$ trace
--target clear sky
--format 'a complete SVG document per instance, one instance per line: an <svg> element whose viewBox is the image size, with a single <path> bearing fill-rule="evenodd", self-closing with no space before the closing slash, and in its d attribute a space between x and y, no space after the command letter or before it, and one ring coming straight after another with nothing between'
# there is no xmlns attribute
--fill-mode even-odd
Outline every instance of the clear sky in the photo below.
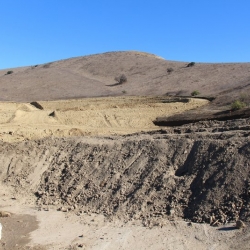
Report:
<svg viewBox="0 0 250 250"><path fill-rule="evenodd" d="M165 0L98 0L2 0L0 4L0 53L1 57L0 64L0 69L22 66L28 66L73 57L105 52L135 50L156 54L168 60L203 62L250 62L250 0Z"/></svg>

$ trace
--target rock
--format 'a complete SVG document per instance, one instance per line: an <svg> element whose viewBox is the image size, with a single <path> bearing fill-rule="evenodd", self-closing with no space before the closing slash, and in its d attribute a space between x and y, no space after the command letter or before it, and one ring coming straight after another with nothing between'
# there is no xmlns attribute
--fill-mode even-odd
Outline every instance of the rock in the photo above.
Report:
<svg viewBox="0 0 250 250"><path fill-rule="evenodd" d="M0 211L0 217L10 217L11 215L11 213L3 211Z"/></svg>
<svg viewBox="0 0 250 250"><path fill-rule="evenodd" d="M241 220L237 220L236 223L236 228L238 229L245 228L246 227L245 223Z"/></svg>
<svg viewBox="0 0 250 250"><path fill-rule="evenodd" d="M171 208L169 214L170 212L170 216L174 216L175 212L174 208Z"/></svg>
<svg viewBox="0 0 250 250"><path fill-rule="evenodd" d="M62 207L57 210L63 212L68 212L68 209L66 207Z"/></svg>

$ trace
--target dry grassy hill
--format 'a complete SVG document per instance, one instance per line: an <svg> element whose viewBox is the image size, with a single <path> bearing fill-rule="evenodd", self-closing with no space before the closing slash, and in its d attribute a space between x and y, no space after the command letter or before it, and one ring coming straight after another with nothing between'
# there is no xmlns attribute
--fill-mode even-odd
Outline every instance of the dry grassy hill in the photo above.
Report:
<svg viewBox="0 0 250 250"><path fill-rule="evenodd" d="M120 95L164 95L166 94L189 95L192 91L197 90L203 95L216 96L221 96L220 100L224 103L228 103L234 98L250 89L250 63L223 63L219 64L197 63L192 67L186 67L189 62L182 62L168 61L154 55L140 52L111 52L68 59L45 64L19 68L0 70L0 100L7 101L33 101L63 99L81 97L115 96ZM116 85L114 78L121 74L126 74L128 81L121 85ZM6 75L7 71L12 71L14 73ZM170 67L173 72L169 72Z"/></svg>

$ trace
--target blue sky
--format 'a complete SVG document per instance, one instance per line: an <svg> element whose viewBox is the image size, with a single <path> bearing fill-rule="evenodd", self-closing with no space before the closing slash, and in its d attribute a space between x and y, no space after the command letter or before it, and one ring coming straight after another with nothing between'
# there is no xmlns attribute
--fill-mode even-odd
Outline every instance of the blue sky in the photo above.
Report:
<svg viewBox="0 0 250 250"><path fill-rule="evenodd" d="M0 70L13 67L34 65L67 58L112 51L120 51L135 50L152 53L161 56L167 60L205 62L250 62L250 0L212 0L208 1L196 0L156 0L152 1L142 0L128 0L124 1L114 0L70 0L10 0L1 2L0 7L0 46Z"/></svg>

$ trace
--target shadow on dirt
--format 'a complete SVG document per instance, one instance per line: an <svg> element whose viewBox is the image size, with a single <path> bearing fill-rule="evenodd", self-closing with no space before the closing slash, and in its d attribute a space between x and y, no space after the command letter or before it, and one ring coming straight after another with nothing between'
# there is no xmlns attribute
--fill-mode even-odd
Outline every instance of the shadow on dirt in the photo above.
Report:
<svg viewBox="0 0 250 250"><path fill-rule="evenodd" d="M122 83L117 83L113 84L106 85L104 86L112 87L124 84Z"/></svg>
<svg viewBox="0 0 250 250"><path fill-rule="evenodd" d="M238 229L234 226L230 226L232 227L227 227L219 228L218 231L230 231Z"/></svg>

